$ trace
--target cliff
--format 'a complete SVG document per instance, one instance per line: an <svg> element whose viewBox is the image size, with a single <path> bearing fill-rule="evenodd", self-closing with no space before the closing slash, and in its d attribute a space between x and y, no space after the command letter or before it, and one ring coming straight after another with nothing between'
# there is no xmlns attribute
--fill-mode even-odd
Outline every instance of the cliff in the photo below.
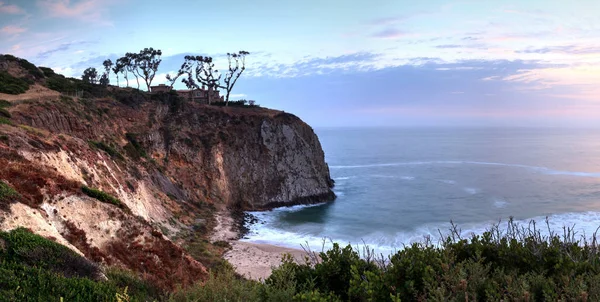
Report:
<svg viewBox="0 0 600 302"><path fill-rule="evenodd" d="M85 91L83 97L70 97L48 88L82 84L44 69L42 74L18 59L6 56L0 63L4 79L12 77L30 83L25 93L0 95L0 229L7 230L22 226L65 245L96 262L125 267L150 276L166 287L191 283L206 276L206 263L186 250L196 233L206 234L214 224L213 214L219 209L230 208L245 210L267 209L271 207L333 200L332 182L318 138L309 126L293 115L279 111L255 107L220 107L187 102L172 94L150 95L129 89L88 85L77 86Z"/></svg>

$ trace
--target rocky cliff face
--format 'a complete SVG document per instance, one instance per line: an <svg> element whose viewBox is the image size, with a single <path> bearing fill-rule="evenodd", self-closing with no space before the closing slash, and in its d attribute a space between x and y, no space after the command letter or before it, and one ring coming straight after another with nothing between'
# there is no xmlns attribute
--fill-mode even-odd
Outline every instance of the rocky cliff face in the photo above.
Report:
<svg viewBox="0 0 600 302"><path fill-rule="evenodd" d="M226 207L246 210L265 209L278 206L329 201L336 198L331 189L333 184L318 138L309 126L291 114L260 108L227 108L183 102L166 95L152 97L129 90L105 91L106 97L69 98L49 90L40 83L25 94L14 96L0 94L1 103L0 140L0 193L7 188L14 189L19 195L0 195L0 228L7 229L23 226L66 245L95 261L125 267L154 276L167 287L190 283L206 275L204 266L171 240L180 234L210 229L214 210ZM120 204L86 196L82 190L82 186L98 189L118 199Z"/></svg>

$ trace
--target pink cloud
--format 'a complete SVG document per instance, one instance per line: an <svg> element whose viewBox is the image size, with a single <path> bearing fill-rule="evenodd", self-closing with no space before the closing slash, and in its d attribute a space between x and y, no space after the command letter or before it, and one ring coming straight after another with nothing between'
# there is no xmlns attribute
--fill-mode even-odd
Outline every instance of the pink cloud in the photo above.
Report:
<svg viewBox="0 0 600 302"><path fill-rule="evenodd" d="M24 10L19 7L18 6L13 4L9 5L5 5L4 2L0 2L0 14L6 13L7 14L20 14L24 13Z"/></svg>
<svg viewBox="0 0 600 302"><path fill-rule="evenodd" d="M21 27L9 25L4 27L0 30L0 32L1 32L5 34L14 35L22 33L26 31L26 29Z"/></svg>
<svg viewBox="0 0 600 302"><path fill-rule="evenodd" d="M75 18L92 22L104 25L112 25L112 23L106 19L105 14L107 5L109 5L111 1L89 0L80 1L75 3L71 3L71 0L39 0L38 5L45 9L51 17L68 18Z"/></svg>

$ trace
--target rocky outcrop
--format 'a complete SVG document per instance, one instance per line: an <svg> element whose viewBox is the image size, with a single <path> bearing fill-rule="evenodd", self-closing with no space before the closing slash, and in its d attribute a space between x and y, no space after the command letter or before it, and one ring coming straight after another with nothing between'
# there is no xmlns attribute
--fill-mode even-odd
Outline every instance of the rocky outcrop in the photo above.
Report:
<svg viewBox="0 0 600 302"><path fill-rule="evenodd" d="M260 108L228 108L188 103L180 103L165 96L152 99L133 91L124 91L126 103L113 98L80 99L54 95L26 100L9 100L10 123L0 124L0 181L20 193L19 198L12 199L0 198L0 228L5 230L23 226L66 245L90 259L112 265L124 266L141 273L154 275L166 287L190 283L207 275L204 267L168 238L210 229L213 211L224 207L246 210L260 210L280 206L330 201L336 198L331 189L333 185L320 143L312 128L295 116L284 112ZM122 204L116 205L93 199L83 194L82 186L98 189L118 198Z"/></svg>

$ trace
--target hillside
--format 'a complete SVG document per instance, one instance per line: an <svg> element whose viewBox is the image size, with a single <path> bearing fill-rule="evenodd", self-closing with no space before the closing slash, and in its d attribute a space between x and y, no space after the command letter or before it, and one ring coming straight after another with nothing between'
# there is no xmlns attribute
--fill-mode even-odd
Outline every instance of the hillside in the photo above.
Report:
<svg viewBox="0 0 600 302"><path fill-rule="evenodd" d="M207 269L218 264L223 248L209 243L207 237L215 223L214 214L226 209L236 210L267 209L276 206L329 201L334 199L329 171L318 139L310 127L291 114L258 107L222 107L198 104L182 100L174 94L149 94L128 88L93 85L58 75L48 68L39 68L24 60L7 55L0 58L0 229L5 231L23 227L66 246L96 263L130 269L162 288L171 289L179 284L188 285L207 277ZM78 97L72 97L74 91L81 91Z"/></svg>

